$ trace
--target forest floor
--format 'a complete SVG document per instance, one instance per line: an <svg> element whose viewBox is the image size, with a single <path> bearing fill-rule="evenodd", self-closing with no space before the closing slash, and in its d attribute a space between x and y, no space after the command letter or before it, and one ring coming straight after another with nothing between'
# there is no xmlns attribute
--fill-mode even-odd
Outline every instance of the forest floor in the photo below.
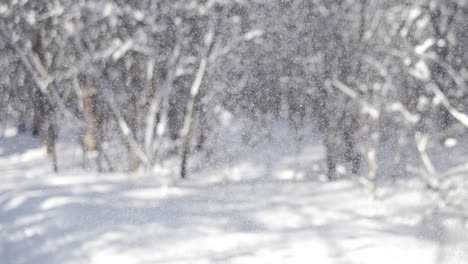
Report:
<svg viewBox="0 0 468 264"><path fill-rule="evenodd" d="M413 263L468 263L468 234L465 218L438 205L436 196L417 179L400 179L395 183L381 183L376 198L372 198L362 186L350 178L328 183L320 174L321 148L316 144L307 144L298 155L288 155L278 150L275 155L264 157L269 151L257 155L268 163L251 158L240 158L234 152L229 162L220 162L205 166L202 158L193 158L193 165L189 180L182 181L166 176L162 181L158 173L129 175L124 173L111 173L97 174L93 169L84 169L74 166L81 158L68 143L62 142L59 147L60 170L58 174L52 173L49 161L37 141L29 137L6 133L0 140L0 264L123 263L127 264L172 263L329 263L336 264ZM164 167L175 166L169 162Z"/></svg>

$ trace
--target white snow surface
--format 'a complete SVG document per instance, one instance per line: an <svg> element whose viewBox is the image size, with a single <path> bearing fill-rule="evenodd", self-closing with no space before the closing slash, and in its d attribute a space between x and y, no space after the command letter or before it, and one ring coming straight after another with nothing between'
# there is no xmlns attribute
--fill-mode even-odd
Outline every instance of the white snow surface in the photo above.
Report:
<svg viewBox="0 0 468 264"><path fill-rule="evenodd" d="M321 148L316 144L308 144L297 157L266 148L257 155L271 161L263 163L251 158L242 159L231 153L232 159L228 163L206 168L192 168L189 180L180 181L168 170L157 170L153 173L130 175L122 173L104 174L61 164L61 172L54 174L44 152L34 139L5 132L0 144L0 264L40 264L85 263L89 264L206 263L284 263L361 264L468 263L468 239L466 220L435 202L437 198L417 179L402 179L395 184L380 184L376 198L372 198L358 182L349 178L327 183L318 169L321 157ZM77 159L72 146L61 143L59 150L60 158L71 161ZM174 167L178 163L167 162L164 167ZM192 162L203 163L199 157ZM301 165L310 169L300 170Z"/></svg>

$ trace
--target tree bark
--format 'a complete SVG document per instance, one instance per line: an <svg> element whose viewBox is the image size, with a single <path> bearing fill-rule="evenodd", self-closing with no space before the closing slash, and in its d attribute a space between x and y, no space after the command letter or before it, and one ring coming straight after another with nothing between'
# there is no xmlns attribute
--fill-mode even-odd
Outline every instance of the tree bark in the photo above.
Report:
<svg viewBox="0 0 468 264"><path fill-rule="evenodd" d="M89 127L84 128L84 131L82 135L83 152L86 156L86 153L97 150L97 135L96 131L98 127L98 121L96 113L96 106L97 102L96 98L97 96L97 92L87 77L82 77L83 103L83 116L85 121Z"/></svg>
<svg viewBox="0 0 468 264"><path fill-rule="evenodd" d="M215 34L215 26L214 21L210 21L210 27L206 36L205 48L202 55L195 77L190 90L190 97L187 103L186 109L186 113L184 117L184 124L182 130L182 141L183 139L181 156L180 175L181 179L185 179L187 174L187 164L190 148L190 142L191 140L196 107L200 102L202 91L202 86L204 78L206 74L209 59L213 50Z"/></svg>

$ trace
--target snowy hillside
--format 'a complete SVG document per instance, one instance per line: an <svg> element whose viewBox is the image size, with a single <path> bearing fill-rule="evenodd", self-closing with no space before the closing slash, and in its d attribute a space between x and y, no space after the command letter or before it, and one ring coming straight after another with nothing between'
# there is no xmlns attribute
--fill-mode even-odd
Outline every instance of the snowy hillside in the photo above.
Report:
<svg viewBox="0 0 468 264"><path fill-rule="evenodd" d="M437 206L437 196L416 179L401 179L396 183L379 186L377 199L373 199L362 185L351 179L328 182L321 178L319 169L305 172L291 167L294 152L285 149L280 155L268 157L259 149L249 154L251 163L239 158L220 165L215 169L194 169L193 180L182 181L163 173L130 175L121 173L99 175L94 172L70 166L54 174L43 150L35 140L10 131L0 142L0 168L2 180L0 187L0 259L2 264L119 263L267 263L418 263L463 264L468 260L468 238L466 219L444 207ZM311 164L322 155L320 148L311 143L297 157L301 164ZM70 156L61 160L73 160L73 144L61 142L58 152ZM256 157L270 163L254 162Z"/></svg>

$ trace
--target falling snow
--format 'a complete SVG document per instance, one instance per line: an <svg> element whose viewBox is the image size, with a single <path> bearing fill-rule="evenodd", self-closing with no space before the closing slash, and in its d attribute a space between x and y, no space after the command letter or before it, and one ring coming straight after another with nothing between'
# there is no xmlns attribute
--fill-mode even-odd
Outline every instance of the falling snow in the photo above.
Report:
<svg viewBox="0 0 468 264"><path fill-rule="evenodd" d="M57 0L6 0L0 3L0 194L0 264L123 263L383 263L468 263L468 38L466 21L468 6L467 0L405 0L283 1L206 0Z"/></svg>

